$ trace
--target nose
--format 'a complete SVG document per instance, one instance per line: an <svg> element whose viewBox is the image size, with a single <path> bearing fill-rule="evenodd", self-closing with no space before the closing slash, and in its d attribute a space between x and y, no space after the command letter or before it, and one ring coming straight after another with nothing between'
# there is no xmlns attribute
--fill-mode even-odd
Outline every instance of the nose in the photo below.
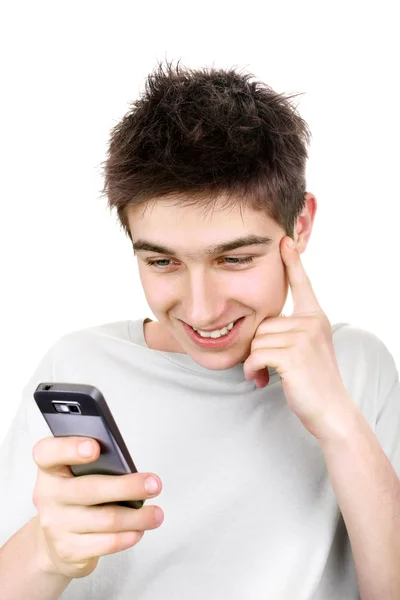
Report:
<svg viewBox="0 0 400 600"><path fill-rule="evenodd" d="M223 314L226 313L224 297L220 286L215 279L211 275L201 271L189 276L183 296L184 312L186 322L200 329L211 325L220 321Z"/></svg>

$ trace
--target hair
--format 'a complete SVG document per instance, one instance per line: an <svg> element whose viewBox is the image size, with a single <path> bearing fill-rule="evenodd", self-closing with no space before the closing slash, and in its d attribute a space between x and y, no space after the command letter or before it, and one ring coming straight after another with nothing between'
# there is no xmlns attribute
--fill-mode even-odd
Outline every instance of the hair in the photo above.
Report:
<svg viewBox="0 0 400 600"><path fill-rule="evenodd" d="M212 68L190 69L180 66L178 61L176 68L167 62L165 68L159 61L155 70L146 78L144 94L130 105L130 110L111 131L106 161L102 163L104 174L104 187L100 192L107 197L109 210L116 208L120 224L132 241L127 214L128 208L146 204L164 198L175 198L176 204L208 208L217 201L224 201L224 206L245 205L259 211L266 211L283 229L286 235L293 237L295 223L304 208L306 188L305 169L311 132L290 101L299 94L285 95L274 91L264 83L250 80L255 75L238 73L235 69L225 70Z"/></svg>

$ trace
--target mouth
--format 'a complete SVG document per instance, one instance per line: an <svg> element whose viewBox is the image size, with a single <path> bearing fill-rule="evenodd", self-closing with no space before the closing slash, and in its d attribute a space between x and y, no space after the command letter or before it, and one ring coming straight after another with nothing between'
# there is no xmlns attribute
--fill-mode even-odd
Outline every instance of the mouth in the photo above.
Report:
<svg viewBox="0 0 400 600"><path fill-rule="evenodd" d="M208 331L200 331L195 329L191 326L184 322L182 322L185 330L190 339L199 347L208 348L224 348L232 343L238 334L241 326L245 317L241 317L220 330Z"/></svg>

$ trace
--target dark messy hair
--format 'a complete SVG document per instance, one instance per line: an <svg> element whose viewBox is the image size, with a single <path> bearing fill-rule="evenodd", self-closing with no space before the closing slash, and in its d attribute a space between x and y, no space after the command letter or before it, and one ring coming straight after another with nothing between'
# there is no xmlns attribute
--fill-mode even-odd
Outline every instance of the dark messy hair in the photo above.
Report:
<svg viewBox="0 0 400 600"><path fill-rule="evenodd" d="M109 210L116 208L120 223L132 241L126 209L145 204L163 197L174 198L177 204L208 208L218 199L225 206L246 205L256 210L264 211L282 227L286 235L293 237L295 223L304 208L306 188L305 169L311 132L290 101L296 94L286 96L274 91L266 84L250 80L255 75L213 68L195 70L182 67L178 63L175 69L168 61L165 67L159 62L154 72L148 76L142 96L131 104L131 109L111 131L106 161L102 162L104 173L104 187L101 194L107 197Z"/></svg>

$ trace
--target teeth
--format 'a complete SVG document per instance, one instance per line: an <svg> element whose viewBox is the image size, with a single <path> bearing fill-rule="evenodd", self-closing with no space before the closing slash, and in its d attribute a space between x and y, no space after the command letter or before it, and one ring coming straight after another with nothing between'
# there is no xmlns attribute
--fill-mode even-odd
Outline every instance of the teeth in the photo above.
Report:
<svg viewBox="0 0 400 600"><path fill-rule="evenodd" d="M233 327L236 321L231 323L226 327L220 330L216 330L209 332L204 332L200 330L193 328L201 337L208 338L218 338L223 336L229 333L229 332Z"/></svg>

